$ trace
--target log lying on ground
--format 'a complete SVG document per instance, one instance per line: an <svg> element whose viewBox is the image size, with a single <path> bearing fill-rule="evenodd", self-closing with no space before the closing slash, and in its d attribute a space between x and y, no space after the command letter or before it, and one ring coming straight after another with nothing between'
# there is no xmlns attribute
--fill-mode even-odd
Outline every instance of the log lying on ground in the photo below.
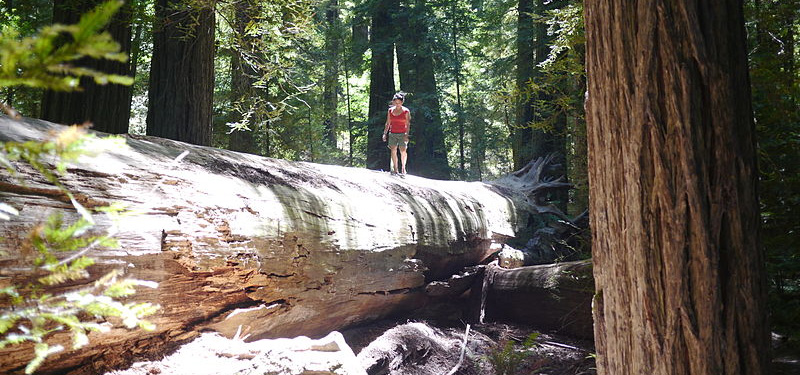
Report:
<svg viewBox="0 0 800 375"><path fill-rule="evenodd" d="M529 217L512 190L481 183L435 181L409 176L403 180L377 171L277 160L150 137L125 137L127 146L82 158L71 166L61 181L87 209L122 202L138 215L123 217L118 224L119 249L93 249L89 254L99 261L89 270L94 279L113 269L122 269L128 277L159 282L158 289L140 289L134 300L159 303L162 309L151 320L158 327L152 332L120 330L90 334L91 344L77 352L68 350L51 356L42 367L42 373L87 374L125 365L133 358L150 356L196 337L202 330L213 329L230 338L241 325L253 339L304 335L315 336L417 307L427 299L421 289L426 280L441 279L464 267L480 262L507 238L515 235L519 218ZM65 195L23 165L18 165L19 175L0 174L0 201L21 211L11 221L0 221L0 285L19 285L30 276L18 250L30 229L54 213L61 213L68 222L79 217ZM14 121L0 116L0 141L42 140L63 127L36 120ZM18 373L33 356L30 344L0 349L0 373ZM111 220L98 215L96 230L102 232L112 227ZM54 342L70 347L68 335L55 335ZM174 159L185 151L189 154L178 163Z"/></svg>
<svg viewBox="0 0 800 375"><path fill-rule="evenodd" d="M591 260L523 267L508 269L497 266L495 261L485 268L485 289L486 308L485 315L487 321L510 321L518 323L527 323L537 328L581 338L593 338L593 325L591 307L594 289ZM472 291L480 294L478 287Z"/></svg>

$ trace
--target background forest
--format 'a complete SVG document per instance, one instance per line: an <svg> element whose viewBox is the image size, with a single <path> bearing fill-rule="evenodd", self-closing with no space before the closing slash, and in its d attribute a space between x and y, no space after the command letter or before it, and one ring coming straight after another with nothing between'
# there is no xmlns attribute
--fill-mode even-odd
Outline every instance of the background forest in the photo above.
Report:
<svg viewBox="0 0 800 375"><path fill-rule="evenodd" d="M583 101L586 88L582 2L570 0L400 0L276 0L272 1L130 0L123 5L108 30L130 57L127 62L82 59L77 65L134 78L133 85L100 85L88 78L81 79L82 91L64 92L25 86L0 86L0 100L24 115L69 124L90 121L96 130L112 133L147 134L278 158L388 170L388 152L379 139L390 97L399 90L408 93L405 105L413 111L409 173L439 179L486 180L520 168L533 159L555 153L556 165L549 172L552 179L564 175L576 188L567 196L553 196L551 200L574 216L588 209L587 160ZM800 23L798 0L747 0L745 8L754 113L757 125L761 175L762 241L767 255L772 322L777 331L800 336L800 244L798 216L800 201L800 128L797 31ZM46 25L74 23L100 0L1 0L0 11L1 40L30 36Z"/></svg>

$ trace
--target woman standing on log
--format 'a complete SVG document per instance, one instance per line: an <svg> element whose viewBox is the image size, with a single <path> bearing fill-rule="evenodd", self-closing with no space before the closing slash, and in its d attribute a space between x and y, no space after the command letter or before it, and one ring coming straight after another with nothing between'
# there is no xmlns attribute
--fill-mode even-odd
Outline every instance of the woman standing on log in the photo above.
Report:
<svg viewBox="0 0 800 375"><path fill-rule="evenodd" d="M388 139L388 148L390 149L391 161L391 174L394 175L398 173L398 160L397 151L399 148L400 154L400 167L399 172L401 177L405 176L406 172L407 152L407 148L409 140L410 122L410 110L402 105L404 101L404 93L396 93L392 100L392 105L388 111L382 139L386 142Z"/></svg>

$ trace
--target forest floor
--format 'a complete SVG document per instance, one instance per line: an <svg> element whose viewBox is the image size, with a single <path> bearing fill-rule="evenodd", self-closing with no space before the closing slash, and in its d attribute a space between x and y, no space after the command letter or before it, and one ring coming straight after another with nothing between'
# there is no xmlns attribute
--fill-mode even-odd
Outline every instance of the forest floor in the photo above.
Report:
<svg viewBox="0 0 800 375"><path fill-rule="evenodd" d="M499 323L471 325L468 346L473 355L460 366L456 375L488 375L504 373L497 366L506 368L506 374L523 375L596 375L593 342L586 340L580 340L563 336L539 332L531 327ZM276 374L285 375L310 373L300 367L293 366L292 359L281 353L255 350L242 342L215 335L205 335L157 361L138 362L128 369L111 372L106 375L166 375L207 374L222 375L245 374ZM427 338L432 346L435 341L459 341L458 349L464 333L464 324L450 321L410 320L382 320L340 332L349 347L357 354L381 339L395 340L396 346L406 349L407 353L388 353L393 362L405 362L392 369L372 370L369 374L400 375L443 375L442 371L434 369L443 362L448 369L458 362L459 350L438 351L428 346L423 355L419 355L420 350L409 345L407 340L386 334L408 325L425 325L438 333ZM800 354L774 340L772 375L800 375ZM536 335L535 344L525 349L522 344L532 334ZM330 374L330 372L311 372Z"/></svg>
<svg viewBox="0 0 800 375"><path fill-rule="evenodd" d="M588 375L596 373L592 342L570 338L565 336L543 333L526 326L500 323L487 323L471 326L470 340L472 341L471 350L477 354L478 362L469 366L465 364L457 374L471 374L469 367L478 368L477 373L488 375L501 372L488 366L482 367L486 363L494 361L493 365L501 365L508 369L516 367L515 372L506 372L518 375L534 374L549 375ZM341 332L355 353L359 352L386 332L407 322L387 320ZM464 324L445 321L417 321L436 328L450 334L451 339L463 339ZM532 334L537 335L534 344L526 349L522 343ZM409 374L413 371L405 369L400 371L391 371L387 374ZM455 352L451 358L447 358L448 362L455 363L459 353ZM435 372L429 372L430 375L443 375ZM424 370L414 373L425 374ZM436 362L432 357L428 362ZM511 346L506 348L510 340Z"/></svg>
<svg viewBox="0 0 800 375"><path fill-rule="evenodd" d="M506 374L523 375L531 374L548 375L595 375L592 343L548 334L538 334L535 345L524 349L521 343L536 330L527 327L493 323L470 326L469 345L472 359L464 360L455 375L488 375L500 373L487 363L500 364L506 368ZM309 368L309 363L323 364L327 359L316 358L309 361L307 356L320 356L325 354L304 352L305 362L284 351L276 350L275 346L286 345L275 340L261 340L252 344L226 338L216 334L208 333L170 353L165 353L161 359L134 363L130 368L106 373L106 375L216 375L277 374L282 375L351 373L340 370L332 372ZM400 343L408 352L396 353L403 363L392 369L370 370L369 374L398 375L443 375L442 364L449 369L457 363L465 326L460 324L427 321L385 320L342 331L345 341L356 354L373 342L386 337L386 332L405 326L410 322L416 326L423 325L438 333L434 336L423 338L432 346L436 345L435 341L446 342L459 342L456 347L444 352L428 347L421 356L419 348L407 347ZM509 341L516 343L509 346L511 350L503 351ZM488 358L493 356L495 363Z"/></svg>
<svg viewBox="0 0 800 375"><path fill-rule="evenodd" d="M773 335L772 340L772 356L773 358L772 363L773 375L800 375L800 347L796 340L790 340L786 337L777 335Z"/></svg>

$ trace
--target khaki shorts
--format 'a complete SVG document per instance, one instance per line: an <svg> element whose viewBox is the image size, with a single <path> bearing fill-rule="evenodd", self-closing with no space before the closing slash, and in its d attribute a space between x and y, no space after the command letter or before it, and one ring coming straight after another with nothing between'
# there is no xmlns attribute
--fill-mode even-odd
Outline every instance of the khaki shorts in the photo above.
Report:
<svg viewBox="0 0 800 375"><path fill-rule="evenodd" d="M389 132L387 139L388 143L388 147L396 146L398 147L405 148L408 146L408 142L406 140L406 133L393 133Z"/></svg>

